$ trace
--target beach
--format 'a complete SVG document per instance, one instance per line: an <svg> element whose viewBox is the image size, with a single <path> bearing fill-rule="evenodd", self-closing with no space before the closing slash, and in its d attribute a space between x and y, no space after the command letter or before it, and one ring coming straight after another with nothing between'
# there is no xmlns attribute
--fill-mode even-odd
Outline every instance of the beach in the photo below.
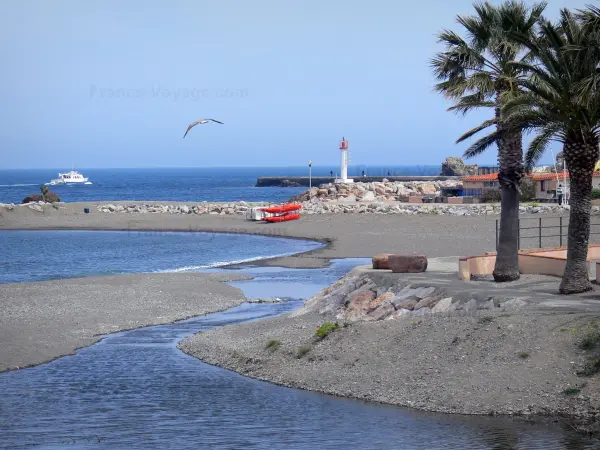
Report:
<svg viewBox="0 0 600 450"><path fill-rule="evenodd" d="M225 310L241 303L246 299L238 288L227 285L224 281L248 278L240 275L166 273L76 278L43 282L0 284L0 371L17 369L46 362L67 354L72 354L76 349L94 344L105 334L152 325L168 323L196 316Z"/></svg>
<svg viewBox="0 0 600 450"><path fill-rule="evenodd" d="M557 415L590 421L598 411L595 380L577 377L575 368L585 363L586 354L579 351L576 345L598 314L575 308L569 311L555 310L425 316L403 321L356 322L315 343L314 328L335 316L311 313L298 317L286 316L220 328L188 338L180 344L182 350L205 361L249 376L289 386L432 411L468 414ZM480 254L494 249L496 216L461 216L354 214L313 214L292 222L273 224L246 221L242 215L211 215L98 212L98 204L66 204L60 208L47 207L41 212L22 207L3 212L2 229L53 229L132 230L241 233L321 241L324 247L306 253L261 261L252 264L304 268L326 267L333 258L370 257L379 253L425 254L430 258L450 257L444 262L453 268L458 256ZM12 324L12 328L3 327L3 339L8 345L5 369L43 362L97 341L97 334L170 321L224 309L244 301L242 293L211 276L196 274L147 274L17 284L0 286L0 293L10 306L2 311L0 323ZM52 317L48 308L39 307L42 296L68 306ZM265 349L266 343L274 339L282 342L275 352ZM309 345L311 349L304 358L297 358L298 348ZM189 293L179 302L165 302L181 292ZM579 394L566 398L561 392L571 387ZM102 308L86 306L86 302L96 303L110 299ZM45 343L26 340L29 333L44 339ZM84 302L81 292L93 293ZM554 280L546 280L551 293ZM127 287L133 284L140 287L141 291ZM83 213L84 206L90 208L90 214ZM139 297L150 299L140 304Z"/></svg>

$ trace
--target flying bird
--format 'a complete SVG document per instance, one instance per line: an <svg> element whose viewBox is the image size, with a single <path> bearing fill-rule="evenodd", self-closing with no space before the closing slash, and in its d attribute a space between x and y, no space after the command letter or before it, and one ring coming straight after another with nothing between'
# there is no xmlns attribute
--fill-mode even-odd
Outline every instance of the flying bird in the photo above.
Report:
<svg viewBox="0 0 600 450"><path fill-rule="evenodd" d="M186 135L187 135L190 130L190 129L199 124L204 124L209 122L210 121L221 124L223 124L223 122L218 121L214 119L201 119L199 120L194 122L189 125L183 137L184 139Z"/></svg>

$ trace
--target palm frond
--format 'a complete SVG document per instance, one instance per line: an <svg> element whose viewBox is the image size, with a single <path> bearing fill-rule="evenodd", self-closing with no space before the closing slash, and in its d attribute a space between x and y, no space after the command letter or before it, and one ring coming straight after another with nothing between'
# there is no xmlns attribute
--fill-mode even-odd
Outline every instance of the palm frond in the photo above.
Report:
<svg viewBox="0 0 600 450"><path fill-rule="evenodd" d="M472 95L464 96L454 105L447 110L452 111L465 115L474 109L481 108L487 108L496 106L496 102L492 101L485 100L484 96L480 94L474 94Z"/></svg>
<svg viewBox="0 0 600 450"><path fill-rule="evenodd" d="M559 131L561 128L555 125L551 125L544 128L530 143L525 156L524 166L525 164L525 170L529 172L537 163L543 155L548 145L552 139Z"/></svg>
<svg viewBox="0 0 600 450"><path fill-rule="evenodd" d="M481 154L487 150L491 146L495 144L498 140L501 134L496 130L488 135L481 138L472 144L463 154L463 158L468 159L472 158Z"/></svg>
<svg viewBox="0 0 600 450"><path fill-rule="evenodd" d="M462 142L470 138L476 134L491 126L495 126L499 123L499 119L495 118L490 120L485 121L480 125L467 132L458 138L456 141L457 144Z"/></svg>

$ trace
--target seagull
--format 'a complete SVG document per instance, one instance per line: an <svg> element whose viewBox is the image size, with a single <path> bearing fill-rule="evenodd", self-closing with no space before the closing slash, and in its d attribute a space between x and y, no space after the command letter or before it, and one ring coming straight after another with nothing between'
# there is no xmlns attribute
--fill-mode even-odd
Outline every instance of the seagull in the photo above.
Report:
<svg viewBox="0 0 600 450"><path fill-rule="evenodd" d="M183 137L184 139L186 135L187 135L190 130L190 129L199 124L204 124L209 122L210 121L221 124L223 124L223 122L218 121L214 119L201 119L199 120L194 122L189 125Z"/></svg>

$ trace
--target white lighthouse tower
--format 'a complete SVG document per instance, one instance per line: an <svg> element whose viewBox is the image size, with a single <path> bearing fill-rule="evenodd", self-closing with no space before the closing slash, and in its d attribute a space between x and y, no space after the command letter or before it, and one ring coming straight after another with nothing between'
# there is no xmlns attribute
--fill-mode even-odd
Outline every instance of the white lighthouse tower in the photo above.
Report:
<svg viewBox="0 0 600 450"><path fill-rule="evenodd" d="M345 138L342 138L339 148L341 152L341 167L340 178L335 179L335 183L352 183L355 181L352 179L348 179L347 175L348 163L348 141L345 140Z"/></svg>

